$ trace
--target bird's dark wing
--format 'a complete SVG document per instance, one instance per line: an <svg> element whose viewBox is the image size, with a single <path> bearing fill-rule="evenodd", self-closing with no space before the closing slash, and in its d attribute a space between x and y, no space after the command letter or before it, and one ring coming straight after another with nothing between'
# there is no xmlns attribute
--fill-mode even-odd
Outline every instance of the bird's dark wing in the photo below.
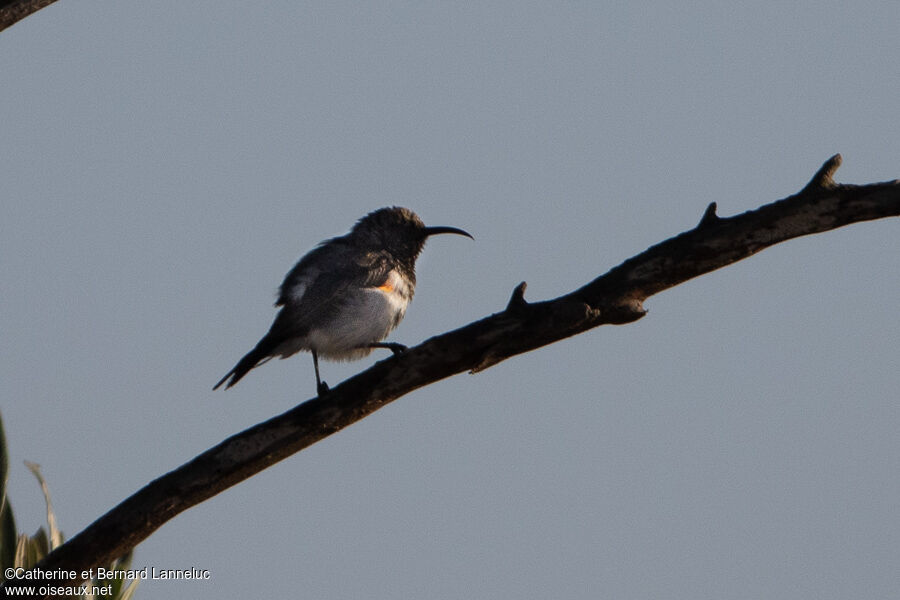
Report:
<svg viewBox="0 0 900 600"><path fill-rule="evenodd" d="M284 306L295 296L298 287L311 284L323 270L328 270L329 265L334 266L346 261L350 250L346 241L342 238L334 238L323 242L318 246L303 256L293 268L287 274L279 289L279 295L275 305Z"/></svg>
<svg viewBox="0 0 900 600"><path fill-rule="evenodd" d="M277 305L283 306L267 335L282 340L305 335L313 325L328 322L339 313L345 294L362 287L376 287L384 283L393 266L386 253L353 251L349 248L335 245L320 247L304 257L287 276L280 289L280 294Z"/></svg>
<svg viewBox="0 0 900 600"><path fill-rule="evenodd" d="M377 286L385 281L392 266L386 253L354 251L337 238L321 245L303 257L288 274L280 287L276 306L282 306L269 331L249 353L216 385L214 390L230 379L225 387L231 387L249 371L272 356L278 354L278 347L294 338L305 336L314 324L328 322L340 312L342 299L347 292L355 288Z"/></svg>

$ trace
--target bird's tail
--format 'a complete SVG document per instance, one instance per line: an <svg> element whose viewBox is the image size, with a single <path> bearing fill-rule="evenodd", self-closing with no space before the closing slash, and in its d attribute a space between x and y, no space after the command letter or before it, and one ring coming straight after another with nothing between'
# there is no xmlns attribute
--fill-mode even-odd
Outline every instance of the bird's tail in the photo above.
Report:
<svg viewBox="0 0 900 600"><path fill-rule="evenodd" d="M247 353L212 389L216 390L230 378L226 386L227 389L233 386L251 370L271 357L272 345L266 338L263 338L254 349Z"/></svg>

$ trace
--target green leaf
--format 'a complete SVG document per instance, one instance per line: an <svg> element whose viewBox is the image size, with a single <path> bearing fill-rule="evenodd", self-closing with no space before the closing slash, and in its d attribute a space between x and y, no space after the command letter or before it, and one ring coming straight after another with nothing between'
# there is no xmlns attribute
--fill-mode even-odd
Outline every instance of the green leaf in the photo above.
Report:
<svg viewBox="0 0 900 600"><path fill-rule="evenodd" d="M135 578L129 585L120 595L117 600L130 600L134 594L141 580Z"/></svg>
<svg viewBox="0 0 900 600"><path fill-rule="evenodd" d="M14 561L14 568L28 568L29 564L28 557L28 552L30 545L30 538L24 534L18 535L15 552Z"/></svg>
<svg viewBox="0 0 900 600"><path fill-rule="evenodd" d="M100 586L111 585L111 594L108 596L110 600L118 600L122 594L127 590L124 590L127 580L123 578L110 578L97 583ZM117 559L113 560L107 567L108 570L126 570L130 569L133 556L133 548Z"/></svg>
<svg viewBox="0 0 900 600"><path fill-rule="evenodd" d="M49 542L46 530L41 526L30 541L36 557L35 563L45 557L50 552Z"/></svg>
<svg viewBox="0 0 900 600"><path fill-rule="evenodd" d="M47 538L46 533L42 528L31 538L24 534L19 536L16 548L15 563L14 567L21 567L26 569L30 569L47 554Z"/></svg>
<svg viewBox="0 0 900 600"><path fill-rule="evenodd" d="M17 535L15 521L12 508L10 503L6 502L0 512L0 567L5 573L5 569L14 565L17 540ZM2 574L0 574L0 581L3 580Z"/></svg>
<svg viewBox="0 0 900 600"><path fill-rule="evenodd" d="M7 500L6 490L7 486L9 470L9 464L7 447L4 428L3 429L2 414L0 414L0 510L6 506Z"/></svg>
<svg viewBox="0 0 900 600"><path fill-rule="evenodd" d="M56 519L52 507L49 489L40 471L40 465L26 460L25 464L38 480L42 490L45 500L47 512L47 522L50 534L49 538L50 546L50 551L63 544L63 537L57 526Z"/></svg>

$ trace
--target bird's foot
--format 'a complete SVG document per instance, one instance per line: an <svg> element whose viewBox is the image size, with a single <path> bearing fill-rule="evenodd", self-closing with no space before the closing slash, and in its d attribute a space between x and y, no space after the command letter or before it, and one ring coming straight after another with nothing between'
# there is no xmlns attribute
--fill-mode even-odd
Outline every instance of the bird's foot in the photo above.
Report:
<svg viewBox="0 0 900 600"><path fill-rule="evenodd" d="M366 348L382 348L391 350L394 355L399 355L407 351L408 347L402 344L397 343L385 342L377 342L375 343L371 343L364 346Z"/></svg>
<svg viewBox="0 0 900 600"><path fill-rule="evenodd" d="M326 395L330 390L330 389L326 382L321 381L317 383L317 393L320 398Z"/></svg>
<svg viewBox="0 0 900 600"><path fill-rule="evenodd" d="M394 355L399 355L406 352L408 349L408 347L402 344L396 343L386 343L386 347L391 350Z"/></svg>

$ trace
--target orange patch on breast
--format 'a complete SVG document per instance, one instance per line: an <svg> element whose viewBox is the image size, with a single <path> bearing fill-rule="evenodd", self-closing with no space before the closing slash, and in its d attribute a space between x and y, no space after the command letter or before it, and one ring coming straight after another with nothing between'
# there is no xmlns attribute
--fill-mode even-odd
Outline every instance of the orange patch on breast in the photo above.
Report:
<svg viewBox="0 0 900 600"><path fill-rule="evenodd" d="M376 288L386 293L390 293L394 291L394 289L393 285L389 282L386 282Z"/></svg>

